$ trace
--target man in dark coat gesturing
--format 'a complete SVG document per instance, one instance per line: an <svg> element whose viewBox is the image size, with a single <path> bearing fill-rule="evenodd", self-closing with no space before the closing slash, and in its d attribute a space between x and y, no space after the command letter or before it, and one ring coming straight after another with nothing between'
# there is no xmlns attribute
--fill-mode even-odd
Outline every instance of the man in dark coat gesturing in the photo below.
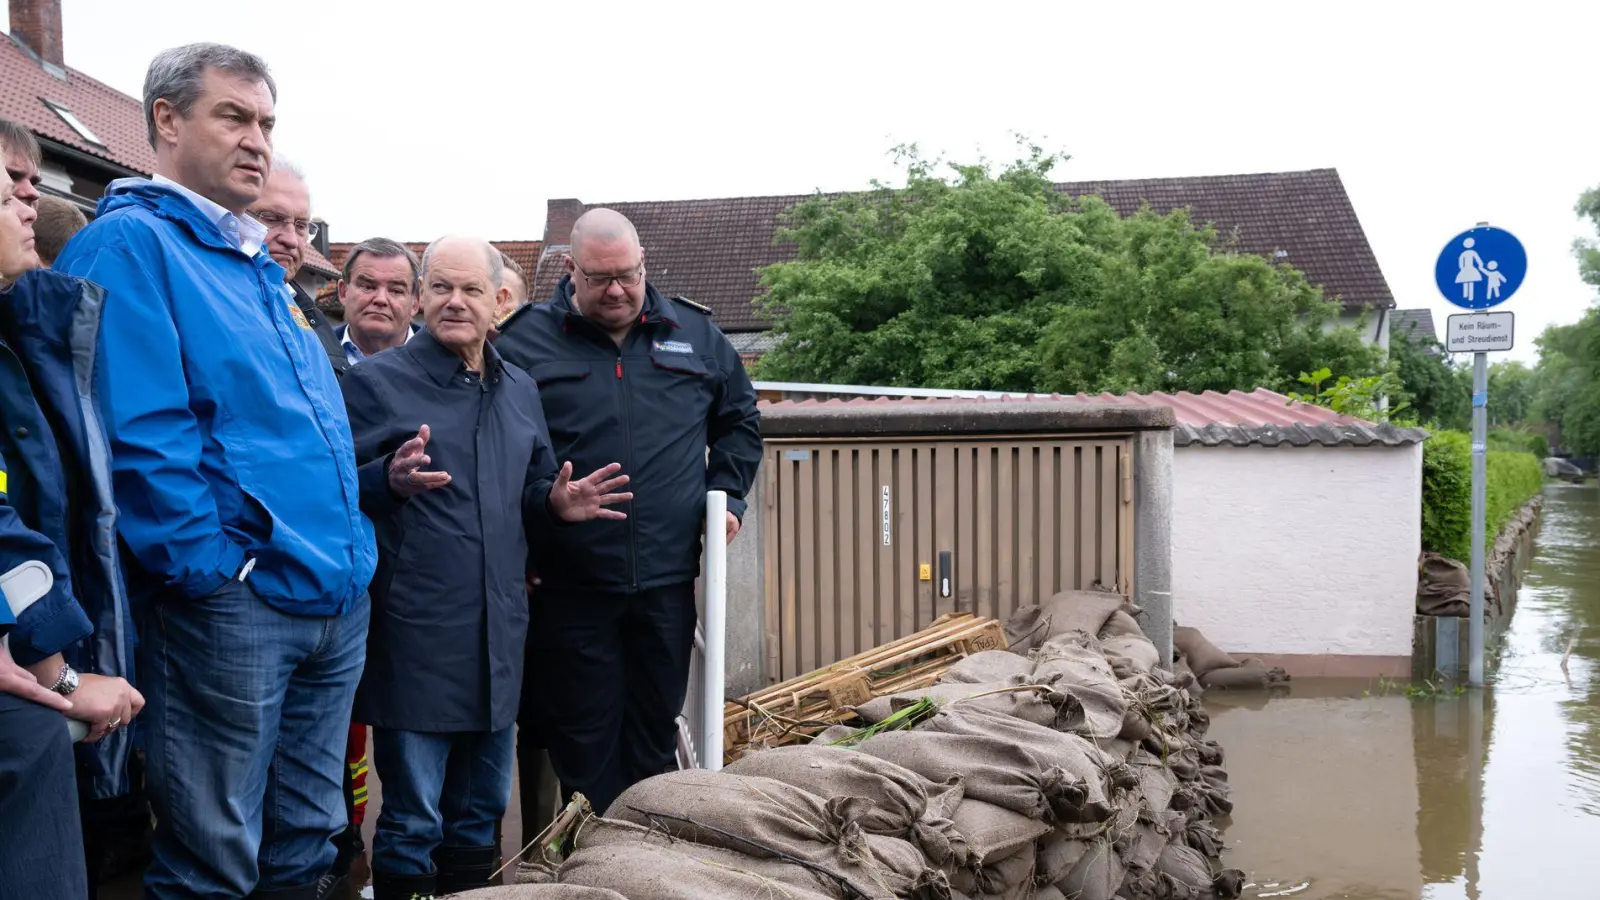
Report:
<svg viewBox="0 0 1600 900"><path fill-rule="evenodd" d="M496 865L495 825L509 802L528 610L524 583L528 536L545 534L558 522L627 518L608 506L631 500L618 464L605 465L582 480L572 480L572 463L557 467L535 383L525 372L504 362L487 340L503 270L499 254L485 241L444 237L429 247L422 260L418 294L427 329L406 344L351 368L342 380L361 476L363 510L375 521L379 550L367 664L356 698L356 718L373 726L373 760L385 793L374 840L373 870L376 899L424 897L484 886Z"/></svg>
<svg viewBox="0 0 1600 900"><path fill-rule="evenodd" d="M529 696L523 723L543 741L565 795L580 791L601 811L631 784L674 766L676 718L684 704L696 616L694 582L699 573L707 490L727 492L728 520L709 539L734 540L763 453L756 394L736 351L702 306L660 294L646 279L644 252L633 224L612 209L586 212L573 226L566 272L550 302L524 308L501 324L496 349L535 377L557 454L583 469L597 460L620 461L640 489L625 522L597 521L562 529L532 549L540 585L533 593L528 674L541 688Z"/></svg>

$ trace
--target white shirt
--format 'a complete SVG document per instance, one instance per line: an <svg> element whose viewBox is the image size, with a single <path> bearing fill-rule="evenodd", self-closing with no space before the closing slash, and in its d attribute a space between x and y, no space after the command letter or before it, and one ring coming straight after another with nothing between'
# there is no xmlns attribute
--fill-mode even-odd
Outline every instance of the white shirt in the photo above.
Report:
<svg viewBox="0 0 1600 900"><path fill-rule="evenodd" d="M340 327L340 343L344 350L348 364L353 365L369 356L350 338L350 330L348 323ZM418 331L417 327L413 325L408 327L404 343L409 341Z"/></svg>
<svg viewBox="0 0 1600 900"><path fill-rule="evenodd" d="M170 187L182 194L201 212L215 224L224 237L235 249L252 258L262 249L268 234L267 228L249 216L238 217L215 202L160 174L155 174L151 182Z"/></svg>

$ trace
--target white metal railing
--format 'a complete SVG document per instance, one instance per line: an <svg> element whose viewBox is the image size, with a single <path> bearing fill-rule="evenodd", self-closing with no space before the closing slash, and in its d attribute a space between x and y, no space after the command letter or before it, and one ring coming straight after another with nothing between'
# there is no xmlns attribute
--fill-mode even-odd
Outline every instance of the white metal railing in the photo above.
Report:
<svg viewBox="0 0 1600 900"><path fill-rule="evenodd" d="M696 627L685 706L679 719L678 760L680 768L705 768L713 771L722 768L725 664L727 551L726 530L727 494L721 490L707 493L703 569L699 597L699 620Z"/></svg>

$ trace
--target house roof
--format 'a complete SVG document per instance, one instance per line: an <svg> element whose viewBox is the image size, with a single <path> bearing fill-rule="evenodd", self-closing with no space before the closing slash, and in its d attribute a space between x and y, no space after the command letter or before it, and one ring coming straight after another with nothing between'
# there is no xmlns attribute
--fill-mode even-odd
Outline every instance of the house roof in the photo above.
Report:
<svg viewBox="0 0 1600 900"><path fill-rule="evenodd" d="M757 382L756 387L762 396L780 395L805 399L762 400L760 408L778 410L809 406L840 410L864 406L909 403L962 403L1055 402L1077 406L1096 404L1117 407L1170 408L1174 416L1174 445L1231 446L1400 446L1418 443L1427 438L1425 430L1369 422L1339 415L1320 407L1291 401L1286 396L1267 390L1191 393L1041 395L962 391L925 391ZM841 396L846 392L858 392L856 396Z"/></svg>
<svg viewBox="0 0 1600 900"><path fill-rule="evenodd" d="M1195 221L1214 223L1221 236L1236 236L1235 249L1289 262L1347 308L1393 307L1393 297L1339 176L1333 168L1306 171L1220 176L1064 183L1055 187L1070 196L1099 195L1122 215L1132 214L1147 202L1159 213L1187 207ZM636 226L647 254L651 281L666 294L681 294L714 308L719 326L729 332L759 330L769 326L750 303L763 292L755 271L765 266L795 258L794 244L774 244L779 215L813 194L697 200L587 204L584 209L606 206L625 214ZM536 277L533 297L547 298L562 275L559 266L549 266ZM552 251L568 236L546 233Z"/></svg>
<svg viewBox="0 0 1600 900"><path fill-rule="evenodd" d="M39 136L141 174L153 172L156 158L148 142L141 101L71 68L64 69L64 79L47 72L36 57L13 39L0 39L0 99L0 116L26 127ZM90 143L44 102L48 100L66 108L105 144Z"/></svg>
<svg viewBox="0 0 1600 900"><path fill-rule="evenodd" d="M304 249L302 266L330 278L338 278L341 270L335 266L314 247L308 245Z"/></svg>
<svg viewBox="0 0 1600 900"><path fill-rule="evenodd" d="M521 266L530 279L537 270L543 246L542 241L491 241L492 245L509 256ZM328 257L329 261L334 267L334 273L337 277L350 250L355 246L354 242L330 243ZM404 242L406 246L420 257L426 249L428 242ZM530 292L530 298L539 296Z"/></svg>
<svg viewBox="0 0 1600 900"><path fill-rule="evenodd" d="M1423 339L1436 343L1439 339L1431 309L1420 308L1418 309L1399 309L1390 314L1390 334Z"/></svg>

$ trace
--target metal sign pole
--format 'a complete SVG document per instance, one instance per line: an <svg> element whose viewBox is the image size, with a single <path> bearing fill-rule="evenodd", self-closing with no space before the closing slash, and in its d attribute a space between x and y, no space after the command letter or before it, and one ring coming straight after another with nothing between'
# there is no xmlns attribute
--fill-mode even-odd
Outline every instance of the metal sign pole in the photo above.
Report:
<svg viewBox="0 0 1600 900"><path fill-rule="evenodd" d="M1485 507L1486 503L1487 353L1477 351L1474 355L1472 408L1471 541L1469 625L1469 683L1474 686L1484 686Z"/></svg>

